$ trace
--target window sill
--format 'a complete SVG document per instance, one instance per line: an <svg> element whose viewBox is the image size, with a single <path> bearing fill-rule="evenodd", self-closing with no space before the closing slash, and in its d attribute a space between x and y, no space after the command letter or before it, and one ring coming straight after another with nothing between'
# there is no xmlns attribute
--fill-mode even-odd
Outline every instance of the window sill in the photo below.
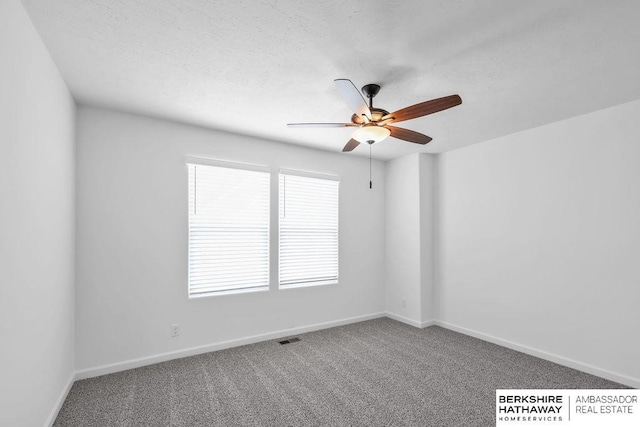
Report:
<svg viewBox="0 0 640 427"><path fill-rule="evenodd" d="M278 286L278 290L285 290L302 288L317 287L336 285L339 283L338 280L334 280L336 281L316 282L311 282L303 283L292 285Z"/></svg>
<svg viewBox="0 0 640 427"><path fill-rule="evenodd" d="M211 292L193 295L189 295L187 299L199 299L209 297L221 296L226 295L245 294L261 292L269 292L269 286L265 286L263 287L250 288L244 289L240 289L220 291Z"/></svg>

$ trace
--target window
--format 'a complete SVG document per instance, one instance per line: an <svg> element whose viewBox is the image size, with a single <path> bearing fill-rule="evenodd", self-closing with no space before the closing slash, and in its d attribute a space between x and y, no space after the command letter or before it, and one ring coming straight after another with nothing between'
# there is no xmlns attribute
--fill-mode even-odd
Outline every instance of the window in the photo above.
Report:
<svg viewBox="0 0 640 427"><path fill-rule="evenodd" d="M323 179L280 172L279 179L279 287L290 287L338 283L338 211L339 199L338 195L339 183L338 179Z"/></svg>
<svg viewBox="0 0 640 427"><path fill-rule="evenodd" d="M229 166L234 164L212 162L207 165L188 161L189 213L189 236L188 287L189 297L195 297L250 290L266 290L269 286L269 214L270 174L266 169L258 170L248 170L249 166Z"/></svg>

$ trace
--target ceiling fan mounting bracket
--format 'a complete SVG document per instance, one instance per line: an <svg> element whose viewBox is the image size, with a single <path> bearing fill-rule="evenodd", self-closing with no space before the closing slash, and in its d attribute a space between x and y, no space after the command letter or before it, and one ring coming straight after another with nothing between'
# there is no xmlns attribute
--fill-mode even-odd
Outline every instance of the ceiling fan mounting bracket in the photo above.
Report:
<svg viewBox="0 0 640 427"><path fill-rule="evenodd" d="M368 98L372 98L376 96L379 92L381 88L381 86L377 84L366 84L368 85L364 85L361 89L363 94Z"/></svg>

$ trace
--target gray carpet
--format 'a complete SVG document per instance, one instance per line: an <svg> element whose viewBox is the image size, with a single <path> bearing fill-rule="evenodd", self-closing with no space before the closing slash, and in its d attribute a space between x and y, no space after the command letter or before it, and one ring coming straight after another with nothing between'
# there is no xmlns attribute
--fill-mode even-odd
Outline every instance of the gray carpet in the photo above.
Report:
<svg viewBox="0 0 640 427"><path fill-rule="evenodd" d="M73 385L54 426L491 426L495 425L495 389L503 388L623 388L618 384L435 326L422 330L385 318L299 335L301 341L285 345L271 341L190 357L77 382Z"/></svg>

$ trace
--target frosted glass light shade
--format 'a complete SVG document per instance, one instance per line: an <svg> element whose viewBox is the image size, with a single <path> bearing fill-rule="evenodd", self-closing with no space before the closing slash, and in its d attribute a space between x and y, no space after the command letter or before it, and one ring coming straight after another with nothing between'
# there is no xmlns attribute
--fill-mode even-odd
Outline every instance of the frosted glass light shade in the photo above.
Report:
<svg viewBox="0 0 640 427"><path fill-rule="evenodd" d="M371 123L363 126L358 129L353 133L352 138L362 143L365 143L371 141L375 142L379 142L383 140L389 136L390 132L387 128L376 125L376 124Z"/></svg>

